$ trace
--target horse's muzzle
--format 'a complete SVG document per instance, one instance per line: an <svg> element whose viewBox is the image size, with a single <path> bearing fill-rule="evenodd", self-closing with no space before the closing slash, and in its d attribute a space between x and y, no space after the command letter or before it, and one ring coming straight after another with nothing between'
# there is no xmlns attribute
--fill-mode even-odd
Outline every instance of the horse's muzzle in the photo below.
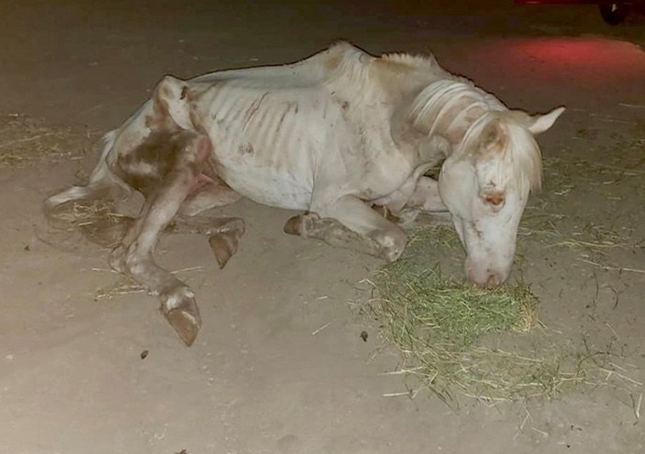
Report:
<svg viewBox="0 0 645 454"><path fill-rule="evenodd" d="M511 270L496 270L489 266L477 266L468 259L467 258L465 265L466 278L472 283L481 288L491 288L502 284L507 280Z"/></svg>

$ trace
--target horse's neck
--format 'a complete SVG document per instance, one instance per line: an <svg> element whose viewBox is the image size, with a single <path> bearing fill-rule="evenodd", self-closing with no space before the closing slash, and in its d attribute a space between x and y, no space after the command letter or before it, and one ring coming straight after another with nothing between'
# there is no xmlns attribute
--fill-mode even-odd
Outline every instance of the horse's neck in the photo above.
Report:
<svg viewBox="0 0 645 454"><path fill-rule="evenodd" d="M375 59L371 62L369 76L372 81L379 86L383 97L393 104L398 105L409 103L426 87L438 81L451 76L432 60L427 61L424 65L415 66L404 62L406 60L394 59L391 56Z"/></svg>
<svg viewBox="0 0 645 454"><path fill-rule="evenodd" d="M409 125L409 129L416 132L417 136L420 159L429 154L433 153L432 148L436 148L440 143L439 150L447 157L461 149L464 141L476 122L481 124L482 120L490 117L490 113L507 109L497 99L477 88L468 82L454 78L450 78L436 82L424 88L409 105L401 109ZM407 136L413 136L408 130Z"/></svg>
<svg viewBox="0 0 645 454"><path fill-rule="evenodd" d="M416 165L420 165L430 162L435 163L452 155L459 147L464 138L469 126L486 111L482 107L469 109L461 118L456 118L453 114L452 119L458 120L453 123L440 118L436 121L430 121L420 124L410 116L412 102L402 103L392 115L391 126L391 136L400 148L407 150ZM463 110L454 114L459 115Z"/></svg>

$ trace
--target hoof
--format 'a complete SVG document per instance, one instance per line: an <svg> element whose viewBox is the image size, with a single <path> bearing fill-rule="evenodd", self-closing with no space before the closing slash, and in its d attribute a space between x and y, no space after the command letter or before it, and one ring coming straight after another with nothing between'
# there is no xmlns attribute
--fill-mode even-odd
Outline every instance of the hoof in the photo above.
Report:
<svg viewBox="0 0 645 454"><path fill-rule="evenodd" d="M197 336L202 323L197 304L193 292L189 289L185 287L164 298L162 309L163 315L185 344L190 347L193 343Z"/></svg>
<svg viewBox="0 0 645 454"><path fill-rule="evenodd" d="M243 229L237 229L229 231L214 234L209 237L209 244L214 253L220 269L223 269L228 261L237 251L239 240L243 233Z"/></svg>
<svg viewBox="0 0 645 454"><path fill-rule="evenodd" d="M285 224L283 230L286 234L302 236L308 229L306 228L312 224L312 222L319 221L320 217L315 213L307 211L302 214L295 216L289 219Z"/></svg>
<svg viewBox="0 0 645 454"><path fill-rule="evenodd" d="M298 215L289 219L285 224L283 230L286 234L295 235L300 235L301 231L302 219L302 215Z"/></svg>
<svg viewBox="0 0 645 454"><path fill-rule="evenodd" d="M391 231L378 233L372 237L372 238L378 246L376 255L383 258L389 262L393 262L399 259L405 249L406 243L406 233L399 227L395 227Z"/></svg>

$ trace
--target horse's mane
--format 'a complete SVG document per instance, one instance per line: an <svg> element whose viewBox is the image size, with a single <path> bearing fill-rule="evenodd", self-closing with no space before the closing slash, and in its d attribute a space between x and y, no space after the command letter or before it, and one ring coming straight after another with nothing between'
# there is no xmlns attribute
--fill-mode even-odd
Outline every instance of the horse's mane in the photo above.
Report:
<svg viewBox="0 0 645 454"><path fill-rule="evenodd" d="M420 69L430 71L439 67L439 66L434 57L430 55L427 56L423 55L415 55L404 53L389 53L381 56L382 60L400 64L415 69Z"/></svg>
<svg viewBox="0 0 645 454"><path fill-rule="evenodd" d="M541 186L542 168L540 150L531 133L505 112L509 111L498 99L473 85L470 81L455 78L454 80L441 80L431 84L421 91L414 100L410 112L410 118L417 128L427 132L429 137L436 134L458 138L453 154L456 159L478 158L477 153L483 140L487 139L485 132L489 130L497 122L503 133L497 174L502 182L521 189L527 185L530 190Z"/></svg>
<svg viewBox="0 0 645 454"><path fill-rule="evenodd" d="M421 85L425 85L430 81L450 77L438 64L433 56L425 56L402 53L393 53L383 54L377 57L345 41L340 41L313 57L323 70L326 85L333 85L336 91L341 91L347 96L353 97L365 93L385 91L395 88L404 88L408 86L417 86L421 80ZM397 87L388 86L383 80L384 75L402 76L396 80Z"/></svg>

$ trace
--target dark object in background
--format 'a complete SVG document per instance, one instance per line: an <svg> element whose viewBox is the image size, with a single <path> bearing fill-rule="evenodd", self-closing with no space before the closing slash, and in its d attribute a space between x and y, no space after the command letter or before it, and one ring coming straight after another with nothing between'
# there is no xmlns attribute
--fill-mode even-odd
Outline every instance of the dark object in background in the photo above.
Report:
<svg viewBox="0 0 645 454"><path fill-rule="evenodd" d="M601 3L599 6L601 15L606 22L612 25L616 25L624 21L630 11L631 5L630 3L620 2L611 2L607 3Z"/></svg>
<svg viewBox="0 0 645 454"><path fill-rule="evenodd" d="M616 25L624 21L634 6L641 6L645 5L645 0L618 0L614 1L600 0L514 0L515 4L523 5L536 4L598 4L603 19L610 25Z"/></svg>

